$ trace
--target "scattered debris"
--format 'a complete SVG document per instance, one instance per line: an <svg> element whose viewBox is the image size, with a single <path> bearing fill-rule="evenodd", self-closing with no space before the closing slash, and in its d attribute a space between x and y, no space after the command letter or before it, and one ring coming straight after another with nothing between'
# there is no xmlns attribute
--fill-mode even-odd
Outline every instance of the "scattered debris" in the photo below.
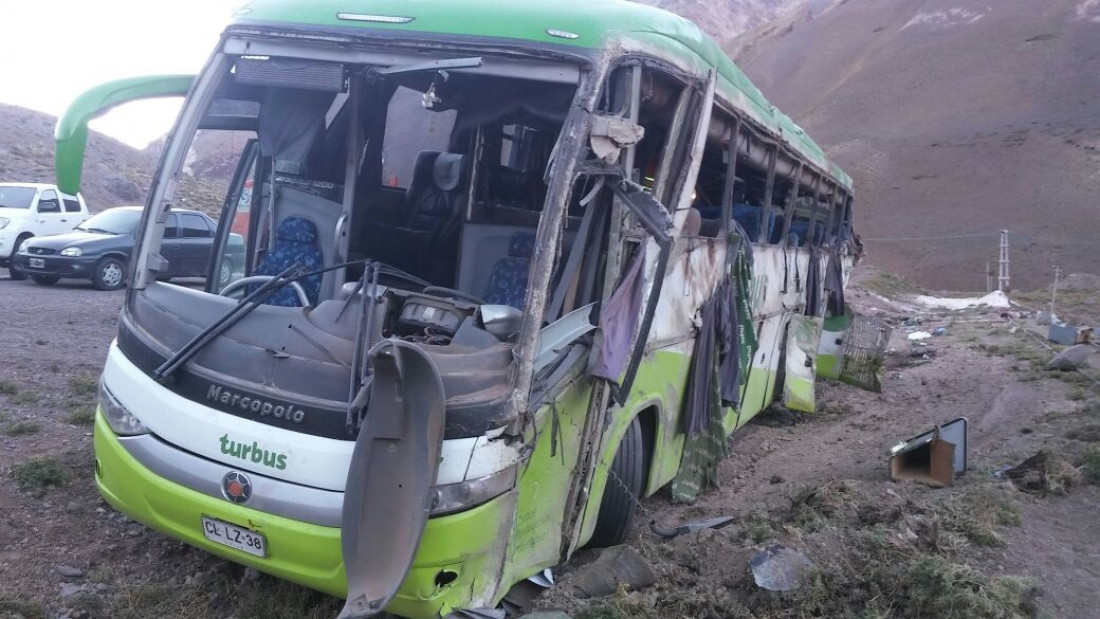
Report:
<svg viewBox="0 0 1100 619"><path fill-rule="evenodd" d="M932 334L928 332L924 331L914 331L908 335L908 341L919 341L931 338Z"/></svg>
<svg viewBox="0 0 1100 619"><path fill-rule="evenodd" d="M765 551L752 557L749 563L757 586L770 591L790 591L798 588L803 578L814 565L804 553L779 544L768 547Z"/></svg>
<svg viewBox="0 0 1100 619"><path fill-rule="evenodd" d="M502 609L486 608L480 609L460 609L453 612L447 616L447 619L505 619L507 613Z"/></svg>
<svg viewBox="0 0 1100 619"><path fill-rule="evenodd" d="M659 536L666 539L672 539L681 535L694 532L705 529L716 529L725 527L735 519L731 516L720 516L673 527L665 527L657 524L656 520L650 521L650 529Z"/></svg>
<svg viewBox="0 0 1100 619"><path fill-rule="evenodd" d="M1071 346L1077 344L1086 344L1092 339L1093 329L1090 327L1074 326L1065 324L1059 324L1055 323L1050 325L1048 329L1048 339L1053 342L1064 345Z"/></svg>
<svg viewBox="0 0 1100 619"><path fill-rule="evenodd" d="M1092 349L1089 345L1079 344L1064 350L1053 358L1045 367L1049 370L1074 370L1082 367L1086 364L1088 356L1092 353Z"/></svg>
<svg viewBox="0 0 1100 619"><path fill-rule="evenodd" d="M940 336L945 335L947 331L947 327L943 326L939 326L941 327L936 327L933 331L933 335L936 336Z"/></svg>
<svg viewBox="0 0 1100 619"><path fill-rule="evenodd" d="M914 302L925 307L952 310L962 310L981 306L985 306L996 309L1009 309L1011 305L1006 295L1001 291L995 291L979 298L945 298L920 295L913 298Z"/></svg>
<svg viewBox="0 0 1100 619"><path fill-rule="evenodd" d="M572 619L571 616L564 612L560 611L536 611L522 616L518 619Z"/></svg>
<svg viewBox="0 0 1100 619"><path fill-rule="evenodd" d="M56 573L65 578L79 578L85 575L83 571L74 567L66 565L58 565L54 568Z"/></svg>
<svg viewBox="0 0 1100 619"><path fill-rule="evenodd" d="M541 572L530 577L527 580L545 589L551 588L555 584L553 574L550 568L546 568Z"/></svg>
<svg viewBox="0 0 1100 619"><path fill-rule="evenodd" d="M1081 474L1070 462L1046 450L1042 450L1018 465L1004 471L1004 475L1021 491L1043 495L1053 494L1060 495L1067 494L1073 486L1078 485L1081 480Z"/></svg>
<svg viewBox="0 0 1100 619"><path fill-rule="evenodd" d="M654 571L641 555L631 546L621 545L604 549L596 560L579 568L572 576L571 583L575 597L582 598L602 597L616 592L621 586L628 590L636 590L651 586L657 580Z"/></svg>
<svg viewBox="0 0 1100 619"><path fill-rule="evenodd" d="M1061 324L1062 322L1057 315L1047 310L1040 310L1036 315L1036 324L1040 326L1057 324Z"/></svg>
<svg viewBox="0 0 1100 619"><path fill-rule="evenodd" d="M934 487L943 487L952 484L956 475L962 474L967 469L967 437L968 423L966 417L960 417L906 441L900 442L892 448L889 463L892 480L911 480Z"/></svg>

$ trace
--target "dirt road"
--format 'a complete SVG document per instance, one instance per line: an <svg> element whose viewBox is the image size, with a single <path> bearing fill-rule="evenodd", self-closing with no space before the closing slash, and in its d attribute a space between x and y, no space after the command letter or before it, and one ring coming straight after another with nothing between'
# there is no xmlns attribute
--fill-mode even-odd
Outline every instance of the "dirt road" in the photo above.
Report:
<svg viewBox="0 0 1100 619"><path fill-rule="evenodd" d="M1100 440L1100 387L1075 373L1063 375L1041 371L1048 352L996 312L969 311L955 316L925 314L920 329L947 326L947 334L930 339L928 358L912 357L903 328L896 331L883 395L832 384L819 388L820 413L812 416L770 411L731 440L731 455L720 467L722 487L707 493L693 506L672 505L663 493L643 502L632 542L657 567L657 587L596 602L575 601L567 595L572 567L559 569L559 585L542 604L564 607L581 617L764 617L833 616L838 604L865 604L866 617L934 616L935 607L912 601L913 587L890 591L928 613L907 615L909 606L879 606L856 593L883 586L870 566L887 564L869 550L881 546L917 567L947 595L960 581L985 583L965 590L1003 603L992 593L1019 590L1016 598L981 615L940 612L940 616L1026 616L1075 618L1095 616L1096 592L1100 590L1100 491L1096 485L1076 485L1065 495L1038 496L1019 491L992 473L1046 448L1074 463L1086 447ZM122 293L101 293L77 282L48 287L5 279L0 271L0 581L0 617L331 618L339 608L339 601L255 573L189 548L121 517L99 498L92 480L91 421L98 373L115 330ZM970 419L970 472L953 488L942 490L889 482L885 454L892 444L960 415ZM753 587L747 558L774 541L804 550L821 570L811 586L794 596L764 596ZM716 515L737 515L734 526L662 542L647 529L649 519L674 524ZM898 322L913 313L867 293L853 293L851 301L864 310ZM811 594L817 613L804 614ZM997 580L1000 575L1033 580Z"/></svg>

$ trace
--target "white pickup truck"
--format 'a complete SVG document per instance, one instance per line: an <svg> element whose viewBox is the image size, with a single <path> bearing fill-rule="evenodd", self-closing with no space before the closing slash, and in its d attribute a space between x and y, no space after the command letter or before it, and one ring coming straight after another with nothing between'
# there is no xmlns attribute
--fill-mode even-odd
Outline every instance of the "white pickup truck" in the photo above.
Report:
<svg viewBox="0 0 1100 619"><path fill-rule="evenodd" d="M89 211L81 194L74 196L60 192L55 185L32 183L0 183L0 267L8 267L11 279L25 279L26 275L14 268L12 259L24 241L31 237L59 234L69 231L89 217Z"/></svg>

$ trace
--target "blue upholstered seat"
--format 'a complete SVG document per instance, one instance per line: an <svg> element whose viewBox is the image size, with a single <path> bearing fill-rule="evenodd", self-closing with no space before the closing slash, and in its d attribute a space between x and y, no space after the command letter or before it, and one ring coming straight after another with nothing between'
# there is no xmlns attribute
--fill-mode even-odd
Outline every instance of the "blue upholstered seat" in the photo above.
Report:
<svg viewBox="0 0 1100 619"><path fill-rule="evenodd" d="M507 257L502 258L495 263L490 273L489 282L483 298L487 303L506 305L523 310L528 283L528 274L534 247L534 235L526 232L517 232L511 237Z"/></svg>
<svg viewBox="0 0 1100 619"><path fill-rule="evenodd" d="M312 270L323 266L323 257L318 243L316 227L310 220L300 217L287 217L278 226L274 245L265 255L252 274L274 276L296 264ZM292 307L301 305L297 295L291 287L285 285L265 302L269 305ZM321 286L322 276L318 274L306 278L298 282L305 290L311 304L316 304Z"/></svg>

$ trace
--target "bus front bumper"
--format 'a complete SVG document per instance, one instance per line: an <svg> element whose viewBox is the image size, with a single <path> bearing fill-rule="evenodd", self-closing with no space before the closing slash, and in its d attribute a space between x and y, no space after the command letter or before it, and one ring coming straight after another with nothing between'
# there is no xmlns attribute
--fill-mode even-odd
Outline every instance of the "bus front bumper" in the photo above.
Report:
<svg viewBox="0 0 1100 619"><path fill-rule="evenodd" d="M94 431L96 485L109 504L136 521L193 546L235 562L338 597L346 596L346 579L341 554L340 529L302 522L241 506L193 490L160 477L142 465L126 449L98 411ZM497 584L494 575L500 574L514 506L514 491L461 513L429 519L413 564L397 595L384 610L390 613L409 618L434 618L456 609L495 603ZM267 556L262 558L208 540L203 533L201 518L205 516L260 533L265 537Z"/></svg>

